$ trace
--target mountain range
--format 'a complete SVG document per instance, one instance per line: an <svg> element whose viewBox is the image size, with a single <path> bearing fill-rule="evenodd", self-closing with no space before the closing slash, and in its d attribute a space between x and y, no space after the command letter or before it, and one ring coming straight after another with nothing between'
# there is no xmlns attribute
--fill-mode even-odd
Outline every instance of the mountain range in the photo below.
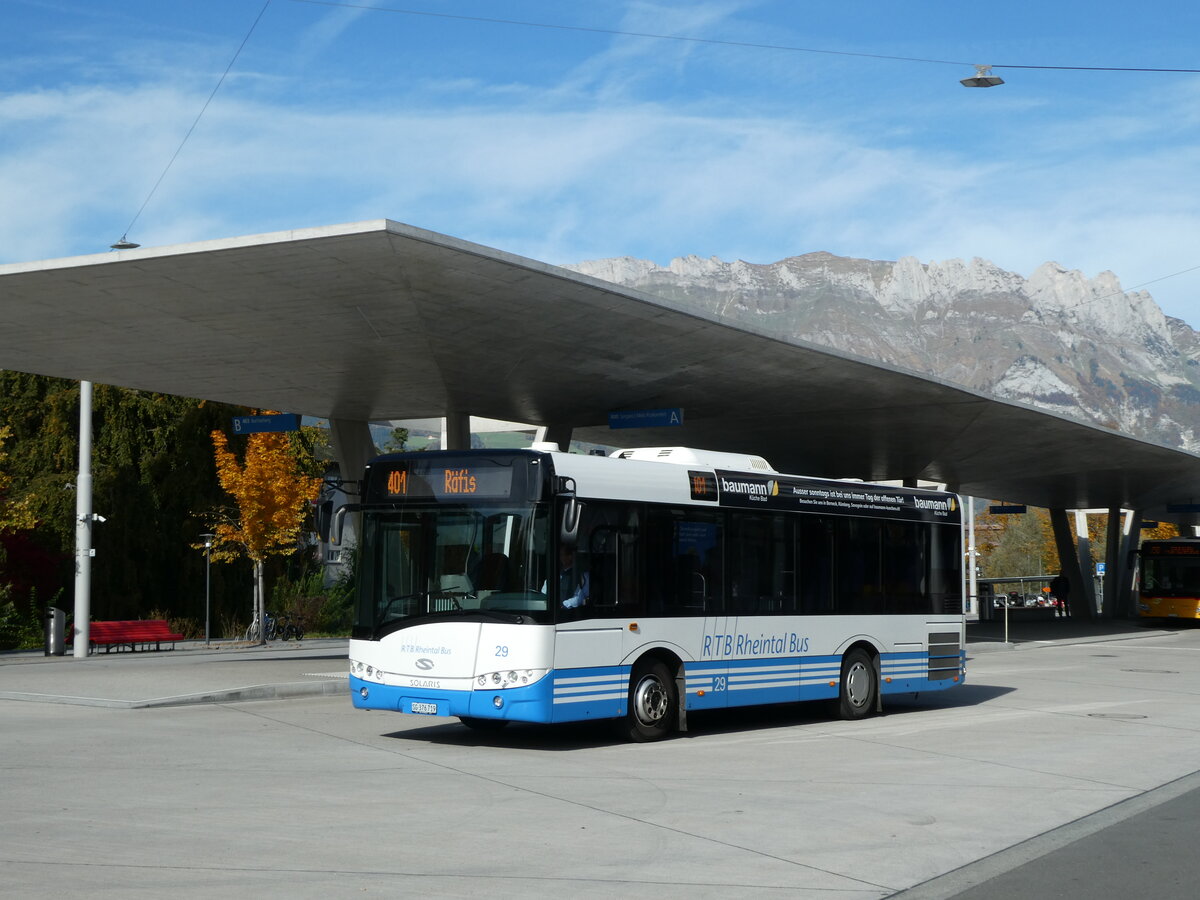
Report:
<svg viewBox="0 0 1200 900"><path fill-rule="evenodd" d="M874 261L814 252L764 265L686 255L665 266L629 257L582 262L565 268L671 300L686 307L771 334L837 349L1174 447L1200 452L1200 337L1186 322L1165 315L1147 291L1123 291L1116 275L1106 271L1092 278L1048 261L1026 278L979 258L925 263L909 256L895 261Z"/></svg>

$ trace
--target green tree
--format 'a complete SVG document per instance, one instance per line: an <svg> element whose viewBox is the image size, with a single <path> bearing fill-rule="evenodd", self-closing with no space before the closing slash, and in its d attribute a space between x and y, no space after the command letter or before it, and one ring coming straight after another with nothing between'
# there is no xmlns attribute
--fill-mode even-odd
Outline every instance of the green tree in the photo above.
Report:
<svg viewBox="0 0 1200 900"><path fill-rule="evenodd" d="M410 436L409 429L401 427L394 427L391 431L387 441L382 449L383 453L391 453L404 451Z"/></svg>
<svg viewBox="0 0 1200 900"><path fill-rule="evenodd" d="M204 559L192 546L205 527L198 515L221 502L208 434L215 428L227 427L240 408L162 394L96 385L93 400L93 506L108 521L94 528L96 556L92 569L92 608L95 618L136 618L157 609L195 618L204 608ZM0 536L8 550L7 560L0 560L0 582L12 584L12 601L23 615L30 613L35 598L61 597L59 605L70 608L74 578L74 486L78 465L79 383L9 371L0 371L0 425L8 429L4 472L9 481L5 507L20 503L27 516L19 526ZM212 597L216 614L241 572L214 576Z"/></svg>
<svg viewBox="0 0 1200 900"><path fill-rule="evenodd" d="M1025 575L1055 574L1060 570L1058 551L1048 510L1030 506L1025 514L984 514L976 517L976 539L981 558L981 567L985 577L1003 577ZM1107 539L1107 514L1086 515L1090 556L1093 564L1105 561ZM1174 526L1166 525L1162 531L1167 534L1175 532ZM1072 517L1069 523L1072 529L1076 526Z"/></svg>
<svg viewBox="0 0 1200 900"><path fill-rule="evenodd" d="M984 514L976 518L976 534L977 548L981 554L980 563L984 577L995 578L1044 574L1057 569L1057 558L1048 514L1045 510L1031 507L1024 514Z"/></svg>

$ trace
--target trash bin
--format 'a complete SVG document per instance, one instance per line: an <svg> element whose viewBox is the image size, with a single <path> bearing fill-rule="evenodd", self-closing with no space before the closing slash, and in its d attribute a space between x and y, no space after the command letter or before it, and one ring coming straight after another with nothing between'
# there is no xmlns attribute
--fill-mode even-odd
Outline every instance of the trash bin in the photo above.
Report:
<svg viewBox="0 0 1200 900"><path fill-rule="evenodd" d="M47 608L45 622L45 655L63 656L65 651L65 611L52 606Z"/></svg>
<svg viewBox="0 0 1200 900"><path fill-rule="evenodd" d="M979 619L987 621L996 618L996 600L993 587L991 583L979 583L978 588L977 599Z"/></svg>

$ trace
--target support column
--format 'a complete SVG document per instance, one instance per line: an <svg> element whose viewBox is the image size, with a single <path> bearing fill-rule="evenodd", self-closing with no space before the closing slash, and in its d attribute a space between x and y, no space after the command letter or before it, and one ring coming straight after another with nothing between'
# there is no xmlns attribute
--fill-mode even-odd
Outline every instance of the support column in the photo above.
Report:
<svg viewBox="0 0 1200 900"><path fill-rule="evenodd" d="M1069 600L1071 616L1087 619L1094 618L1095 603L1094 591L1092 590L1089 565L1087 570L1088 576L1085 580L1080 564L1080 557L1074 537L1072 524L1065 509L1050 509L1050 516L1052 528L1058 553L1060 570L1070 583ZM1088 548L1086 536L1082 543L1082 548L1085 552Z"/></svg>
<svg viewBox="0 0 1200 900"><path fill-rule="evenodd" d="M371 434L368 422L360 420L331 419L329 421L331 443L339 468L340 477L345 481L357 481L362 478L366 465L378 452Z"/></svg>
<svg viewBox="0 0 1200 900"><path fill-rule="evenodd" d="M1074 510L1074 519L1076 534L1077 557L1090 617L1095 618L1098 614L1094 575L1089 533L1086 513L1081 510Z"/></svg>
<svg viewBox="0 0 1200 900"><path fill-rule="evenodd" d="M559 424L538 427L535 440L539 442L556 443L561 451L568 453L574 426Z"/></svg>
<svg viewBox="0 0 1200 900"><path fill-rule="evenodd" d="M441 449L460 450L467 450L471 448L471 427L469 414L453 411L447 411L444 421Z"/></svg>
<svg viewBox="0 0 1200 900"><path fill-rule="evenodd" d="M966 561L968 568L968 596L964 605L964 613L968 615L974 612L982 619L982 610L978 609L978 598L977 563L978 552L976 546L974 496L967 496L968 538L966 556Z"/></svg>
<svg viewBox="0 0 1200 900"><path fill-rule="evenodd" d="M1105 600L1105 614L1121 618L1131 618L1136 616L1133 600L1133 591L1136 569L1134 557L1140 536L1141 510L1128 511L1110 510L1109 535L1106 557ZM1114 524L1113 512L1124 512ZM1112 600L1110 607L1109 596Z"/></svg>

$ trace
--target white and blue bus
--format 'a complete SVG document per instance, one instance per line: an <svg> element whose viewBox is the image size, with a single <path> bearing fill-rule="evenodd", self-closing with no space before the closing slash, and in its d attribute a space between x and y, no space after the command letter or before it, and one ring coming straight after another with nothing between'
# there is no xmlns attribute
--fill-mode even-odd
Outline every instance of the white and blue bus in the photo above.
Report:
<svg viewBox="0 0 1200 900"><path fill-rule="evenodd" d="M360 503L345 509L360 514L357 597L350 652L353 705L417 715L457 717L471 728L496 728L511 721L554 723L611 718L632 740L652 740L687 727L687 715L694 710L824 699L844 718L861 718L879 710L884 696L947 689L965 680L961 506L953 493L778 474L760 457L678 448L649 448L596 457L541 449L442 451L386 455L373 460L365 472Z"/></svg>

